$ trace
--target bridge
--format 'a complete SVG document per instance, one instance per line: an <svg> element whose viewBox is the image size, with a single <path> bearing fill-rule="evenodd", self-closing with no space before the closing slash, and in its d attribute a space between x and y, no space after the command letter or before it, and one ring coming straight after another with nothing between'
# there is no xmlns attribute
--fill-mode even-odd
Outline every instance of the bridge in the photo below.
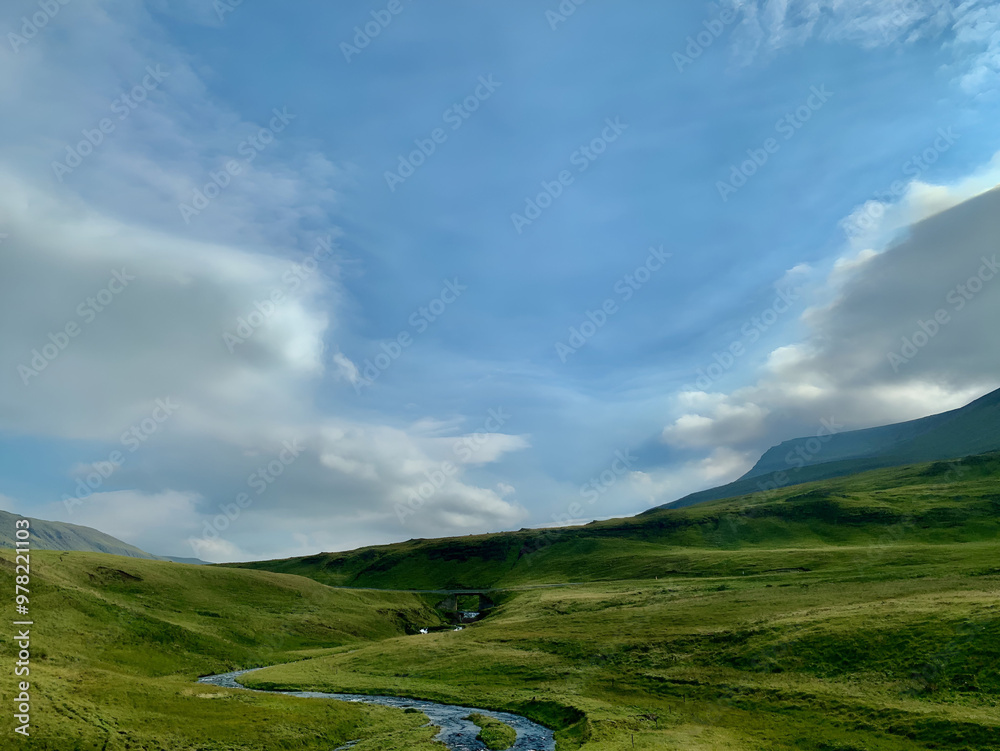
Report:
<svg viewBox="0 0 1000 751"><path fill-rule="evenodd" d="M450 590L440 592L448 595L434 607L450 615L458 622L467 622L478 619L496 605L484 590ZM466 613L476 613L470 617Z"/></svg>

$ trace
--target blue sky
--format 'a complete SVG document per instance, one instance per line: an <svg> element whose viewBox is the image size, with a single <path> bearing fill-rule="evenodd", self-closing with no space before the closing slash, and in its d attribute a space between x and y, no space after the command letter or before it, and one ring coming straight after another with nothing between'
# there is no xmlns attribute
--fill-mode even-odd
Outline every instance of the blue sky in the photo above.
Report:
<svg viewBox="0 0 1000 751"><path fill-rule="evenodd" d="M997 184L997 63L1000 15L993 3L938 0L684 3L508 2L228 4L72 0L32 35L33 2L12 2L0 18L0 97L13 116L3 122L0 266L4 285L0 431L0 496L8 510L95 526L155 552L223 560L299 554L416 537L471 533L630 514L741 475L770 444L816 430L824 417L853 428L920 416L964 403L996 386L996 346L983 339L990 289L909 369L888 368L885 349L915 325L907 306L843 307L876 272L911 285L882 295L935 310L935 287L922 306L913 280L962 280L988 248L952 216L965 203L990 216L979 196ZM77 311L123 267L136 276L89 320ZM42 371L30 362L70 322L82 328ZM106 118L106 133L76 167L66 158ZM226 185L200 209L184 213L214 176ZM556 346L599 320L572 354ZM511 217L557 193L529 224ZM952 242L921 228L947 224ZM365 25L379 34L354 48ZM854 337L870 343L838 356ZM585 488L604 473L596 500ZM96 481L116 451L123 460Z"/></svg>

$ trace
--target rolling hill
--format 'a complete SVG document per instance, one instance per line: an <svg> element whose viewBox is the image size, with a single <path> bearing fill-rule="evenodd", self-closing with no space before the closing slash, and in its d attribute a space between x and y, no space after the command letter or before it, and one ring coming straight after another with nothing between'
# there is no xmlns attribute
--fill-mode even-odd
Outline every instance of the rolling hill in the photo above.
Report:
<svg viewBox="0 0 1000 751"><path fill-rule="evenodd" d="M406 594L333 590L305 578L92 553L32 550L30 557L30 672L15 680L13 668L0 675L0 689L7 698L16 696L16 680L31 681L32 731L22 747L40 751L262 751L269 749L327 751L355 738L372 738L369 748L433 750L428 741L433 731L419 728L426 720L398 711L257 695L195 684L198 675L284 662L416 632L419 627L440 623L438 615L419 597ZM16 559L12 550L0 551L0 567L13 577ZM13 654L16 630L9 628L0 637L0 647ZM5 732L13 737L10 718Z"/></svg>
<svg viewBox="0 0 1000 751"><path fill-rule="evenodd" d="M392 588L489 588L494 607L483 620L462 631L389 639L253 673L247 683L257 688L392 694L520 713L555 729L559 750L660 749L766 751L1000 751L996 703L1000 693L996 541L1000 533L1000 452L953 460L896 467L579 527L407 542L352 551L241 565L304 575L332 585Z"/></svg>
<svg viewBox="0 0 1000 751"><path fill-rule="evenodd" d="M290 689L403 695L519 713L555 729L558 751L719 751L1000 751L1000 723L995 710L1000 691L1000 622L995 599L1000 577L993 542L923 545L902 541L869 547L852 547L813 566L795 563L776 571L767 551L722 552L740 562L729 574L718 574L717 560L702 558L704 570L675 575L503 593L501 604L483 620L459 633L449 631L386 640L249 674L247 683L261 689ZM376 746L358 746L358 751L384 751Z"/></svg>
<svg viewBox="0 0 1000 751"><path fill-rule="evenodd" d="M252 686L390 694L516 712L555 729L559 750L664 749L752 751L1000 751L995 704L1000 695L997 539L1000 534L1000 457L1000 453L897 467L580 527L425 540L277 561L221 566L193 566L105 554L34 550L31 555L31 673L35 735L30 746L45 751L262 751L266 749L325 751L357 740L357 751L434 751L433 731L420 713L198 685L197 675L274 664L247 678ZM323 584L382 589L489 589L493 607L484 619L456 633L434 607L441 597L402 592L337 589ZM0 566L14 574L14 554L0 551ZM9 671L0 686L14 695ZM11 633L0 644L13 649Z"/></svg>
<svg viewBox="0 0 1000 751"><path fill-rule="evenodd" d="M583 526L427 540L420 539L338 553L323 553L305 557L224 565L302 575L333 586L399 589L470 589L676 576L727 575L737 571L814 567L827 558L854 554L858 546L876 545L888 535L923 543L941 544L989 540L1000 534L1000 451L949 462L936 462L885 469L680 508L669 507L636 517L591 523ZM755 551L753 564L746 563L751 551Z"/></svg>

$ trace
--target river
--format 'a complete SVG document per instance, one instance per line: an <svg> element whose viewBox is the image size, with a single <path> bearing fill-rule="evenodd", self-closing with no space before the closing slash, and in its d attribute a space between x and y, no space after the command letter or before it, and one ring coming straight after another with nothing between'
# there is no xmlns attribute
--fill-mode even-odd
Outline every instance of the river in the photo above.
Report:
<svg viewBox="0 0 1000 751"><path fill-rule="evenodd" d="M484 751L486 746L476 739L479 729L471 722L463 718L474 712L495 718L511 726L517 733L517 740L509 751L555 751L555 743L552 731L519 715L509 713L471 708L397 697L299 691L274 692L305 698L325 698L333 700L377 704L402 709L413 708L427 715L432 725L441 729L435 739L443 743L452 751ZM200 678L199 683L255 691L240 684L237 679L253 670L244 670ZM340 748L348 749L353 743Z"/></svg>

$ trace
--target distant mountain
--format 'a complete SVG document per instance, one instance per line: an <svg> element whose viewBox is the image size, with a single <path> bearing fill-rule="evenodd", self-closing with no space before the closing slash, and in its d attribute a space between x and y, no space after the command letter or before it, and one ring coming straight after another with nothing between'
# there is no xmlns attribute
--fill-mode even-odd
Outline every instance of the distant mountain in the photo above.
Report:
<svg viewBox="0 0 1000 751"><path fill-rule="evenodd" d="M195 565L212 565L208 562L197 558L191 557L163 556L156 556L159 560L170 561L180 563Z"/></svg>
<svg viewBox="0 0 1000 751"><path fill-rule="evenodd" d="M760 491L860 473L869 470L929 461L943 460L1000 450L1000 388L958 409L903 423L840 433L825 437L821 444L814 435L782 442L765 452L752 469L739 479L729 484L694 493L658 508L687 506L706 501L749 494Z"/></svg>
<svg viewBox="0 0 1000 751"><path fill-rule="evenodd" d="M28 517L31 524L31 547L36 549L109 553L115 555L154 560L168 560L184 563L203 564L207 563L196 558L181 558L166 556L156 556L93 528L67 523L41 520ZM23 517L0 510L0 548L14 548L15 521Z"/></svg>
<svg viewBox="0 0 1000 751"><path fill-rule="evenodd" d="M157 559L157 557L93 528L66 523L41 520L28 517L31 524L31 547L39 549L72 551L100 552L145 559ZM14 548L15 520L23 517L0 510L0 548Z"/></svg>

